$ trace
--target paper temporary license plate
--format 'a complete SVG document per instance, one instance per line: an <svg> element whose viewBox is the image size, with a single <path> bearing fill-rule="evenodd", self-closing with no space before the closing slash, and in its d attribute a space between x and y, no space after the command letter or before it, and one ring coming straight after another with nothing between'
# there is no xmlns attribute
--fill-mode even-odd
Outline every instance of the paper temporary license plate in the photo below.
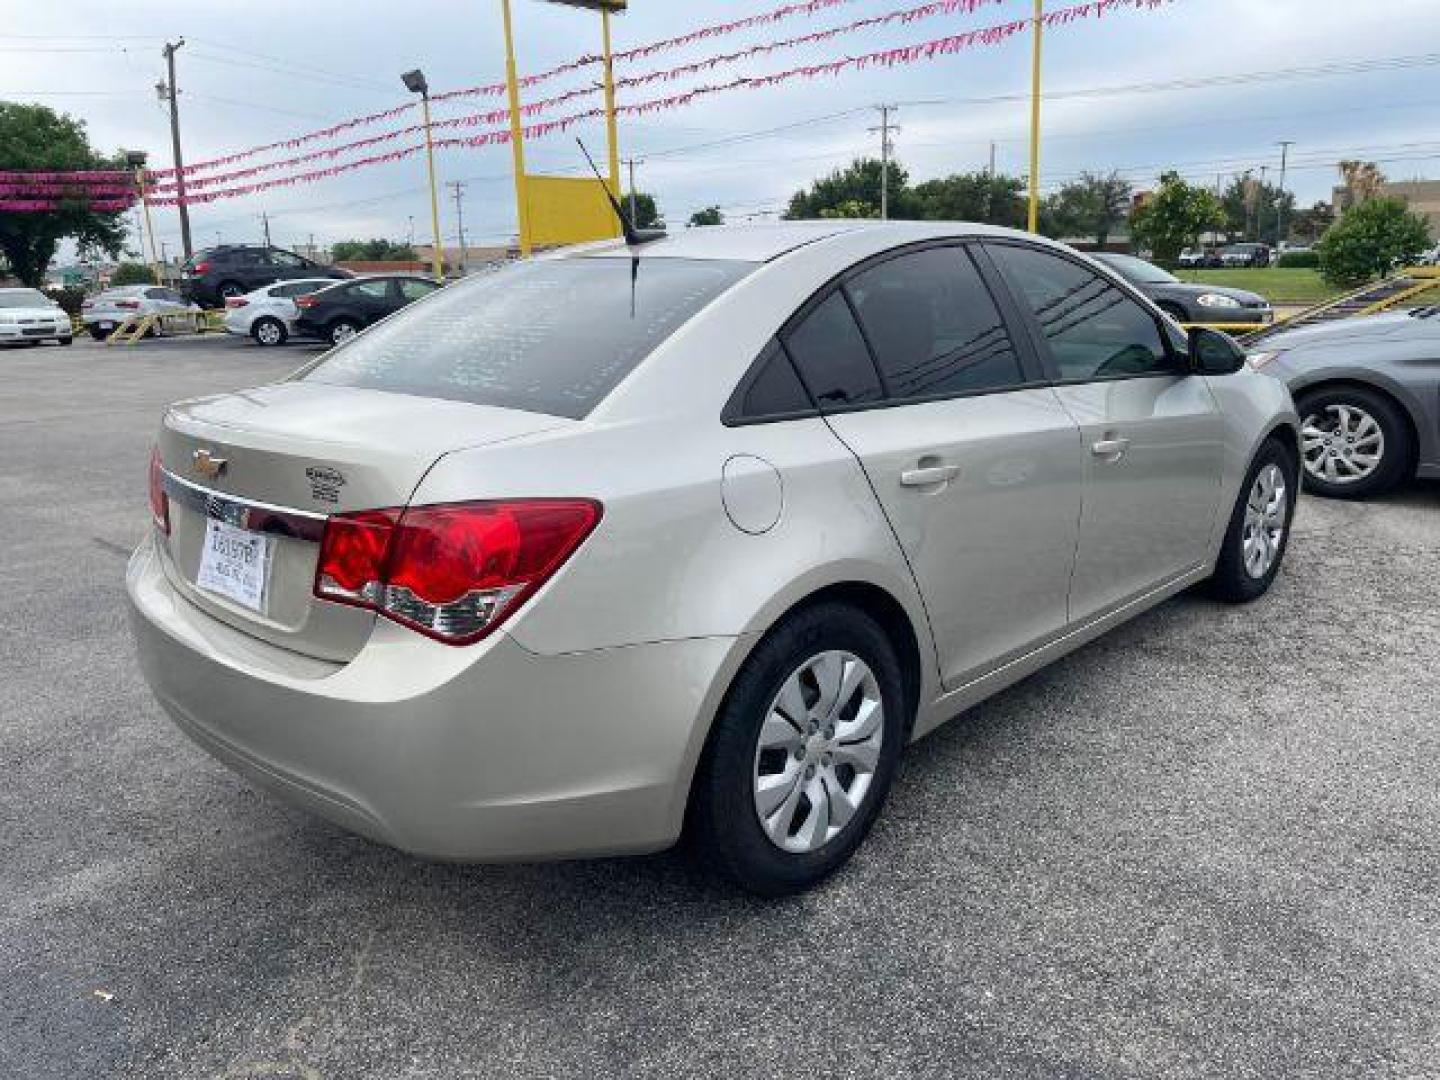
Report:
<svg viewBox="0 0 1440 1080"><path fill-rule="evenodd" d="M206 521L206 532L197 579L198 586L221 595L242 606L258 612L264 611L270 550L270 538L262 534L239 528L222 521L211 518Z"/></svg>
<svg viewBox="0 0 1440 1080"><path fill-rule="evenodd" d="M114 328L114 323L109 321L102 321L97 324L101 330L110 330Z"/></svg>

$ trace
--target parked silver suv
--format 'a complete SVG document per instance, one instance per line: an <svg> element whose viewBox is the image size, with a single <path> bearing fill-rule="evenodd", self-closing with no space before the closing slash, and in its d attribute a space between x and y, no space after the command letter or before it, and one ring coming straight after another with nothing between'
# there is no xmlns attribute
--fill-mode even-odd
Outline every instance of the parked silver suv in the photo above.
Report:
<svg viewBox="0 0 1440 1080"><path fill-rule="evenodd" d="M1285 385L1251 370L1228 337L1198 330L1188 339L1124 281L1066 248L1019 233L965 224L824 222L694 231L634 248L603 242L465 281L416 303L276 385L174 405L165 416L151 473L152 530L129 564L128 585L144 674L177 723L216 756L283 797L375 839L430 856L488 861L663 849L687 826L696 851L749 888L772 895L807 887L846 861L877 817L904 747L969 706L1198 581L1237 602L1264 594L1282 564L1297 487L1297 420Z"/></svg>

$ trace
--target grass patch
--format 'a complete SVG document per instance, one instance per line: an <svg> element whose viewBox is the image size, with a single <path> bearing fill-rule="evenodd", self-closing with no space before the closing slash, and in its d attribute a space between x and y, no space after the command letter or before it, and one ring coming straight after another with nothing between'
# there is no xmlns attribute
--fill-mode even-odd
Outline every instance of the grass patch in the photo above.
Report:
<svg viewBox="0 0 1440 1080"><path fill-rule="evenodd" d="M1325 282L1317 270L1301 268L1180 269L1176 275L1187 282L1230 287L1255 292L1265 297L1273 304L1293 305L1298 304L1316 304L1340 295L1344 290L1338 289Z"/></svg>

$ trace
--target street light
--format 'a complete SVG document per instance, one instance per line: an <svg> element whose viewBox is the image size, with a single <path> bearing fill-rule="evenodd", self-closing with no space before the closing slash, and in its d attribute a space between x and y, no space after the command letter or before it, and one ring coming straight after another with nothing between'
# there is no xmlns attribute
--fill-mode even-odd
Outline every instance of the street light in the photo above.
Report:
<svg viewBox="0 0 1440 1080"><path fill-rule="evenodd" d="M144 241L148 246L152 274L157 285L163 284L161 266L156 257L153 225L151 219L145 177L145 167L149 156L145 151L125 151L126 166L133 172L143 211L144 233Z"/></svg>
<svg viewBox="0 0 1440 1080"><path fill-rule="evenodd" d="M424 128L432 217L433 241L432 260L433 274L438 283L444 281L443 256L438 207L438 194L435 169L428 83L422 71L417 68L400 76L407 91L420 95Z"/></svg>

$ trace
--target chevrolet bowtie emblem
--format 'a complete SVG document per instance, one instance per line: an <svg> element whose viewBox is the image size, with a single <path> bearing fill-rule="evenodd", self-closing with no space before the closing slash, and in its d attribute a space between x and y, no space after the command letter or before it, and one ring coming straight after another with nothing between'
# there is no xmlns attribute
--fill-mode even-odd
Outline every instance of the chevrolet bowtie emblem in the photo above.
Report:
<svg viewBox="0 0 1440 1080"><path fill-rule="evenodd" d="M228 463L227 459L215 456L207 449L196 449L192 455L192 462L196 472L209 479L218 478L224 471Z"/></svg>

